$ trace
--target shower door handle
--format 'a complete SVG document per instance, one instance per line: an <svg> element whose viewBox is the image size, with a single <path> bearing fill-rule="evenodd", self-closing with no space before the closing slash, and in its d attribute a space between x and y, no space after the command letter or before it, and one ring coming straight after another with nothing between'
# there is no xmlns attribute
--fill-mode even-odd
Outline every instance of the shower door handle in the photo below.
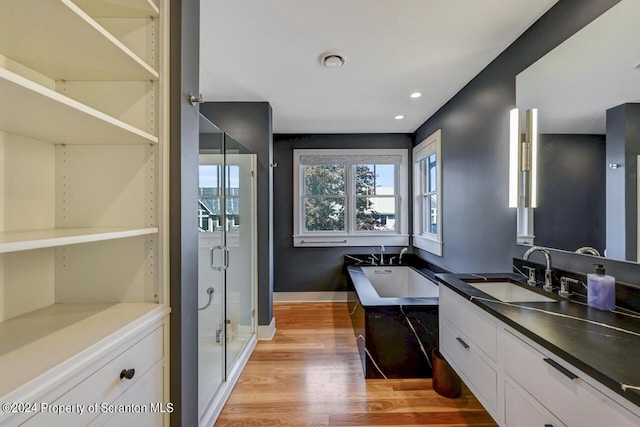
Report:
<svg viewBox="0 0 640 427"><path fill-rule="evenodd" d="M230 251L226 246L220 245L215 245L210 250L210 267L217 271L223 271L227 269L229 265ZM214 263L214 254L216 250L221 250L223 253L223 265L219 266Z"/></svg>
<svg viewBox="0 0 640 427"><path fill-rule="evenodd" d="M225 265L219 266L214 264L214 254L216 250L220 250L224 251L226 248L222 245L216 245L211 247L210 252L210 267L214 270L218 271L222 271L226 269ZM227 257L225 254L225 262L226 264L226 259Z"/></svg>
<svg viewBox="0 0 640 427"><path fill-rule="evenodd" d="M223 250L224 250L224 261L223 270L227 270L229 266L230 251L229 251L228 247L225 246Z"/></svg>

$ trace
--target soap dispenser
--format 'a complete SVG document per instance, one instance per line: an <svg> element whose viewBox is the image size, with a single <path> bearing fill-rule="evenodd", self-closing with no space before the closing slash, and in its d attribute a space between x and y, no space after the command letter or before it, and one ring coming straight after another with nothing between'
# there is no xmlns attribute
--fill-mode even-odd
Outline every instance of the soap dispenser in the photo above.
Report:
<svg viewBox="0 0 640 427"><path fill-rule="evenodd" d="M605 274L605 270L603 264L594 264L596 268L595 274L593 273L587 275L587 298L589 306L601 310L613 311L615 307L615 278Z"/></svg>

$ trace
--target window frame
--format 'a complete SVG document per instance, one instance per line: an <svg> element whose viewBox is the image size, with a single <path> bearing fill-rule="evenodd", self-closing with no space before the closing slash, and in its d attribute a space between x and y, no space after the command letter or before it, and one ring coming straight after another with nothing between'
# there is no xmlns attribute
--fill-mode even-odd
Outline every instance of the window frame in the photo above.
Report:
<svg viewBox="0 0 640 427"><path fill-rule="evenodd" d="M405 246L409 244L409 236L408 223L409 149L293 149L293 241L294 247L324 247L377 246L381 245L398 246ZM345 161L345 231L305 231L304 207L305 191L302 171L301 156L322 156L324 155L334 157L361 156L400 156L400 162L395 169L395 213L396 229L387 231L356 230L356 199L363 196L356 194L355 183L355 165ZM373 164L390 164L383 162L377 163Z"/></svg>
<svg viewBox="0 0 640 427"><path fill-rule="evenodd" d="M412 236L413 246L434 254L438 256L442 256L442 248L443 244L442 233L443 184L442 175L441 134L441 130L437 130L413 148L413 232ZM437 233L431 233L425 225L427 218L425 215L431 215L426 210L423 203L425 196L436 193L438 204L436 216L437 229ZM425 180L425 173L422 169L421 162L427 160L432 154L436 154L436 192L428 191L428 172Z"/></svg>

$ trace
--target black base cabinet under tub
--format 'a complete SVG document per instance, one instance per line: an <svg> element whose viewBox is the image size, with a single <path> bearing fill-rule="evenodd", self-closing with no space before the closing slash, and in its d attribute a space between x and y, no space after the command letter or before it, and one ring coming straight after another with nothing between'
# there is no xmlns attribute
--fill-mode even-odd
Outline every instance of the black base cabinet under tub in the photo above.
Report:
<svg viewBox="0 0 640 427"><path fill-rule="evenodd" d="M364 372L365 378L370 379L393 378L432 378L432 364L431 357L432 351L438 344L438 298L380 298L357 266L348 266L347 271L348 293L348 306Z"/></svg>

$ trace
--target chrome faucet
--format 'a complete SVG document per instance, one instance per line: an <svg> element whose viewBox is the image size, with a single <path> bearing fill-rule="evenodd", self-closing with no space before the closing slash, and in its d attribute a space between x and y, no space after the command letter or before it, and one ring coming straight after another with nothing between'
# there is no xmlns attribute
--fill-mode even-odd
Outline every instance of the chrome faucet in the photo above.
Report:
<svg viewBox="0 0 640 427"><path fill-rule="evenodd" d="M524 260L528 260L531 254L537 251L542 252L544 256L546 261L545 278L545 284L543 289L548 292L552 292L553 287L552 284L552 280L551 257L549 251L543 248L535 246L530 247L525 253L523 257Z"/></svg>
<svg viewBox="0 0 640 427"><path fill-rule="evenodd" d="M587 246L579 248L575 252L575 253L580 254L591 255L600 257L601 255L598 250L592 247Z"/></svg>
<svg viewBox="0 0 640 427"><path fill-rule="evenodd" d="M401 250L399 255L398 264L402 264L402 260L403 256L408 250L408 248L406 247Z"/></svg>
<svg viewBox="0 0 640 427"><path fill-rule="evenodd" d="M380 245L380 265L385 265L384 262L384 255L385 249L384 245Z"/></svg>

